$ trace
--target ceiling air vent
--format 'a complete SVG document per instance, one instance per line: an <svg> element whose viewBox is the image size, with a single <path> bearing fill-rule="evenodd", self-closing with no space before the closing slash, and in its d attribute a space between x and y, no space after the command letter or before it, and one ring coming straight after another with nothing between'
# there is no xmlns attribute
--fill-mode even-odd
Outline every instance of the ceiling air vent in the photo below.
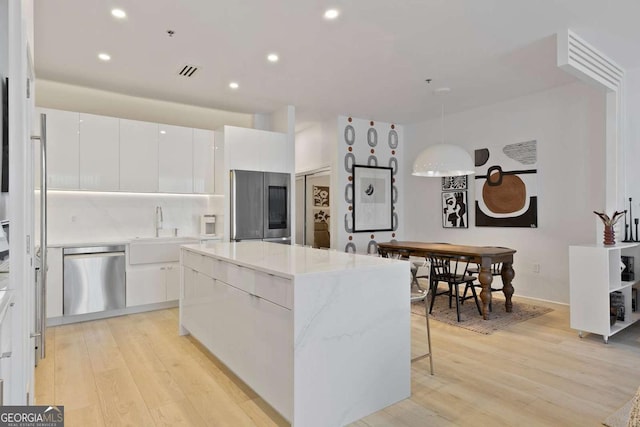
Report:
<svg viewBox="0 0 640 427"><path fill-rule="evenodd" d="M194 74L198 69L198 67L193 65L188 65L188 64L179 70L178 75L185 77L192 77Z"/></svg>
<svg viewBox="0 0 640 427"><path fill-rule="evenodd" d="M624 71L621 67L583 39L570 30L566 30L558 33L557 38L557 62L559 67L581 78L585 77L592 81L596 82L605 86L612 90L617 91L621 84L624 76Z"/></svg>

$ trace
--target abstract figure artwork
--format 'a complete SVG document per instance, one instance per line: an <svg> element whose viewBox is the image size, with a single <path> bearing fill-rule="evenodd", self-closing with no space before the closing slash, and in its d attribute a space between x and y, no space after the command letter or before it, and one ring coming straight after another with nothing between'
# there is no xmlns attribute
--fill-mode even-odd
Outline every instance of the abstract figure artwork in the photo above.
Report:
<svg viewBox="0 0 640 427"><path fill-rule="evenodd" d="M514 227L521 227L534 228L538 227L537 212L537 141L533 140L525 142L506 145L500 150L484 148L475 151L475 159L476 173L475 177L476 205L475 226Z"/></svg>
<svg viewBox="0 0 640 427"><path fill-rule="evenodd" d="M467 191L458 191L454 192L442 192L443 226L445 228L468 228L468 220Z"/></svg>

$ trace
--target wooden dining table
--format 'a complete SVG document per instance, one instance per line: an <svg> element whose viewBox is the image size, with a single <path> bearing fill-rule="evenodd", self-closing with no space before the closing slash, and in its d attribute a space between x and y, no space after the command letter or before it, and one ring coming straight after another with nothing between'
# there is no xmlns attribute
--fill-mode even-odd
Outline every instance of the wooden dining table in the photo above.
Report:
<svg viewBox="0 0 640 427"><path fill-rule="evenodd" d="M515 275L512 264L516 250L504 247L460 245L456 244L407 241L392 241L384 243L378 243L378 247L389 252L395 251L418 257L428 257L432 255L445 255L464 256L469 258L470 262L477 263L480 267L478 279L482 287L481 294L483 319L487 320L489 316L489 306L491 302L491 286L493 279L491 272L491 264L502 262L501 276L503 284L502 290L505 297L505 306L506 312L512 312L512 296L514 291L512 281Z"/></svg>

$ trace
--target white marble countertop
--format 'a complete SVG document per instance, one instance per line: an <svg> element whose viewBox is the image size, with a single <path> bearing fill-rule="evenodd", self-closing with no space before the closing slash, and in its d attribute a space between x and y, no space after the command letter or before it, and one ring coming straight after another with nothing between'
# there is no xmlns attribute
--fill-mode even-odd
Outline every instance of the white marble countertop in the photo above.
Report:
<svg viewBox="0 0 640 427"><path fill-rule="evenodd" d="M9 277L10 273L4 272L0 272L0 291L5 291L9 284Z"/></svg>
<svg viewBox="0 0 640 427"><path fill-rule="evenodd" d="M253 242L244 241L242 242L222 242L202 244L184 245L182 247L210 257L220 259L282 277L291 278L297 275L353 269L365 269L402 261L357 254L351 254L332 250L318 249L294 245L288 245L258 241Z"/></svg>
<svg viewBox="0 0 640 427"><path fill-rule="evenodd" d="M9 284L9 273L0 273L0 319L2 318L2 314L10 302L12 293L12 291L7 288Z"/></svg>
<svg viewBox="0 0 640 427"><path fill-rule="evenodd" d="M48 242L47 247L86 247L112 245L125 245L134 242L152 242L157 239L157 241L178 240L194 240L198 241L203 240L215 240L222 239L222 236L200 235L187 235L183 236L164 236L158 237L148 236L138 236L130 238L110 239L102 239L91 241L62 241Z"/></svg>

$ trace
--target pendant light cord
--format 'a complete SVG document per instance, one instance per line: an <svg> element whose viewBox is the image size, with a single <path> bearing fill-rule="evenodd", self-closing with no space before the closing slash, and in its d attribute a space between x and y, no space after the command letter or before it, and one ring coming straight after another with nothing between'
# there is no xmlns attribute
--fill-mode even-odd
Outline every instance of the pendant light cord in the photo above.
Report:
<svg viewBox="0 0 640 427"><path fill-rule="evenodd" d="M441 143L444 144L444 103L442 103L441 106Z"/></svg>

